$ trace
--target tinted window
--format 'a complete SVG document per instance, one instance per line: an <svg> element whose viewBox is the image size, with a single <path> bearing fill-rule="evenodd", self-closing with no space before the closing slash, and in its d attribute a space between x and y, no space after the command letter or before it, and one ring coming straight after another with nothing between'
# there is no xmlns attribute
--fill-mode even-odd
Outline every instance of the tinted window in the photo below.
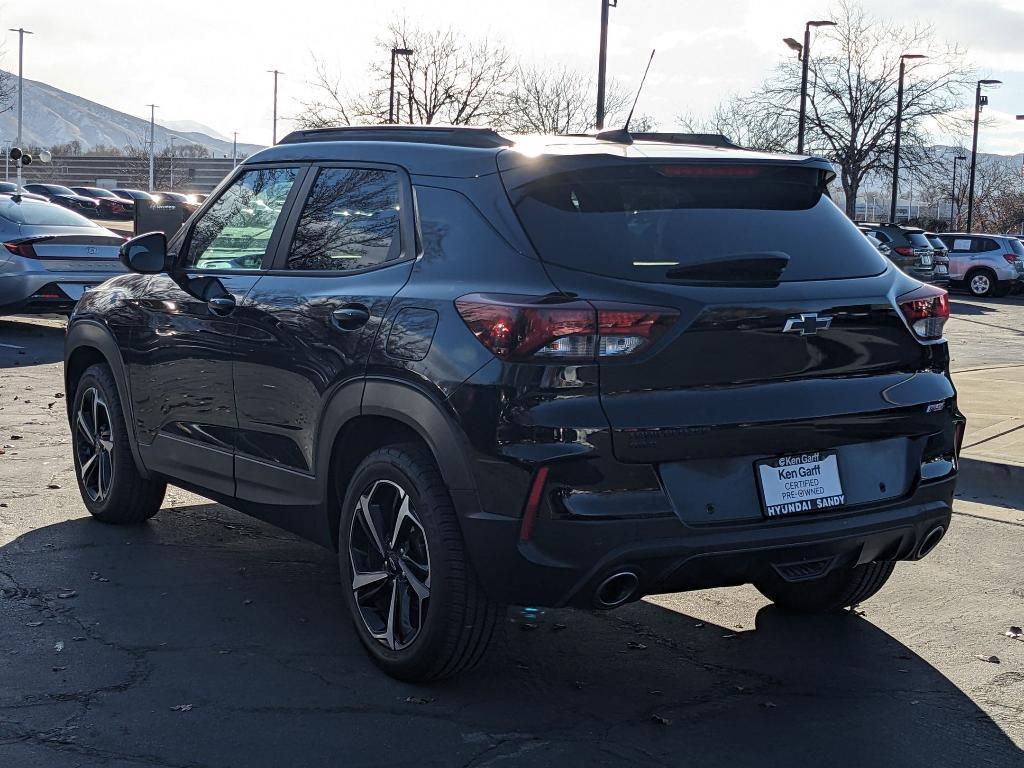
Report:
<svg viewBox="0 0 1024 768"><path fill-rule="evenodd" d="M990 238L977 238L974 242L974 246L973 251L978 252L984 252L1000 250L999 244L994 240Z"/></svg>
<svg viewBox="0 0 1024 768"><path fill-rule="evenodd" d="M588 167L534 179L510 191L520 219L543 260L579 270L640 281L667 282L672 271L689 265L782 253L790 259L780 278L784 281L856 277L882 273L888 263L824 193L819 170L787 167L652 165L631 164L627 166Z"/></svg>
<svg viewBox="0 0 1024 768"><path fill-rule="evenodd" d="M1017 255L1024 256L1024 243L1023 243L1015 238L1009 238L1008 241L1010 245L1011 250Z"/></svg>
<svg viewBox="0 0 1024 768"><path fill-rule="evenodd" d="M395 172L370 169L321 169L304 205L290 250L287 265L289 269L345 271L375 266L398 257L400 252L398 185L398 176Z"/></svg>
<svg viewBox="0 0 1024 768"><path fill-rule="evenodd" d="M246 171L233 182L195 224L191 235L186 266L202 269L260 269L272 235L297 174L296 168L276 168Z"/></svg>
<svg viewBox="0 0 1024 768"><path fill-rule="evenodd" d="M931 248L932 246L927 237L922 233L904 233L906 238L912 246L916 247Z"/></svg>
<svg viewBox="0 0 1024 768"><path fill-rule="evenodd" d="M0 216L14 223L35 226L63 226L101 228L90 220L61 206L35 200L24 199L19 203L14 202L12 198L0 197Z"/></svg>

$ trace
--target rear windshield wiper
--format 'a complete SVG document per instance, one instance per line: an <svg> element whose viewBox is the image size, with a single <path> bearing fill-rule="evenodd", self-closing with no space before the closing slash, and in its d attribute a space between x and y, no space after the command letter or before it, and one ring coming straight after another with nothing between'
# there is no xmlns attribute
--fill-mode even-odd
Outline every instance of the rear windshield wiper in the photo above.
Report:
<svg viewBox="0 0 1024 768"><path fill-rule="evenodd" d="M784 252L774 251L753 253L737 254L725 258L673 267L666 274L667 279L687 283L706 285L733 285L770 286L778 283L790 260L790 256Z"/></svg>

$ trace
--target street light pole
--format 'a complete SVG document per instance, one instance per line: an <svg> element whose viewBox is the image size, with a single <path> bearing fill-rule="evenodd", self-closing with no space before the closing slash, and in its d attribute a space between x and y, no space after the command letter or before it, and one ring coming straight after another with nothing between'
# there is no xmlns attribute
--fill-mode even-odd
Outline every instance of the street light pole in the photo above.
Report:
<svg viewBox="0 0 1024 768"><path fill-rule="evenodd" d="M398 55L407 56L411 56L414 50L407 48L391 48L391 55L390 76L389 97L389 114L388 123L393 125L396 121L395 112L395 76L396 60Z"/></svg>
<svg viewBox="0 0 1024 768"><path fill-rule="evenodd" d="M954 212L956 198L957 164L960 161L966 161L967 157L960 155L954 156L951 195L950 220L950 229L955 231L957 227L957 218Z"/></svg>
<svg viewBox="0 0 1024 768"><path fill-rule="evenodd" d="M604 126L605 112L607 43L609 12L610 7L617 7L617 0L600 0L601 6L599 53L597 90L596 121L595 125L597 130L602 130Z"/></svg>
<svg viewBox="0 0 1024 768"><path fill-rule="evenodd" d="M237 141L238 131L234 132L233 133L232 158L233 164L234 169L237 165Z"/></svg>
<svg viewBox="0 0 1024 768"><path fill-rule="evenodd" d="M23 137L22 133L23 125L23 88L24 84L23 73L23 62L24 36L27 34L35 34L22 28L14 29L13 28L8 31L18 32L19 36L18 73L18 96L17 119L17 131L16 146L21 148ZM16 191L20 196L21 192L21 169L22 163L19 157L17 161L18 178Z"/></svg>
<svg viewBox="0 0 1024 768"><path fill-rule="evenodd" d="M1000 80L991 79L977 80L973 132L969 187L968 194L968 208L966 232L971 233L973 225L973 210L976 168L977 147L978 139L980 115L983 106L981 90L983 85L996 85L1001 84Z"/></svg>
<svg viewBox="0 0 1024 768"><path fill-rule="evenodd" d="M789 38L783 40L792 49L798 52L802 65L799 118L798 125L797 154L803 154L805 141L806 119L806 104L810 53L811 27L835 26L836 22L829 20L806 21L803 45Z"/></svg>
<svg viewBox="0 0 1024 768"><path fill-rule="evenodd" d="M152 193L155 189L155 108L159 105L151 104L147 104L151 109L151 119L149 149L149 184L148 191Z"/></svg>
<svg viewBox="0 0 1024 768"><path fill-rule="evenodd" d="M277 141L277 120L278 98L278 79L279 75L284 73L275 69L266 71L272 73L274 82L273 89L273 104L272 143L276 145Z"/></svg>
<svg viewBox="0 0 1024 768"><path fill-rule="evenodd" d="M900 56L895 127L894 156L892 182L892 189L890 207L890 223L896 223L896 212L898 192L898 179L900 156L902 125L903 98L904 92L905 64L906 60L927 58L919 54L904 54Z"/></svg>

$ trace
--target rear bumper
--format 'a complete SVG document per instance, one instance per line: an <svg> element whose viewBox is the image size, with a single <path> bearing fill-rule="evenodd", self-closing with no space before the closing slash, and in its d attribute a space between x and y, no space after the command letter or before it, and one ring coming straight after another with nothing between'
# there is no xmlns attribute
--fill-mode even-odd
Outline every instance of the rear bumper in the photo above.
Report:
<svg viewBox="0 0 1024 768"><path fill-rule="evenodd" d="M948 530L956 475L919 485L908 498L851 512L762 520L739 525L686 525L677 518L590 521L549 519L537 520L530 542L519 541L520 521L484 512L463 517L463 532L473 562L489 596L506 603L545 606L592 606L597 586L611 574L629 570L637 575L640 587L633 596L744 584L795 565L814 563L816 578L834 569L877 560L916 560L925 537L939 525Z"/></svg>
<svg viewBox="0 0 1024 768"><path fill-rule="evenodd" d="M33 262L25 260L26 268L16 271L0 271L0 315L20 313L30 314L65 313L71 311L87 287L99 285L117 274L116 272L53 272L33 266ZM36 295L45 290L49 293L49 287L55 287L57 298L40 298Z"/></svg>

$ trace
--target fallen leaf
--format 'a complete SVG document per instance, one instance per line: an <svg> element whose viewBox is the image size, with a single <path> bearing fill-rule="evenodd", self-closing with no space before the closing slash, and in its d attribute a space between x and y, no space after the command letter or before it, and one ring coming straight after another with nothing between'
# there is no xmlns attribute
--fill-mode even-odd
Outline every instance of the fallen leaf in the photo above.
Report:
<svg viewBox="0 0 1024 768"><path fill-rule="evenodd" d="M31 621L33 622L29 622L24 626L31 627L38 627L42 625L44 623L41 621Z"/></svg>
<svg viewBox="0 0 1024 768"><path fill-rule="evenodd" d="M524 623L520 623L520 630L525 632L537 630L537 625L535 624Z"/></svg>
<svg viewBox="0 0 1024 768"><path fill-rule="evenodd" d="M706 625L702 622L698 622L693 626L696 628L702 628Z"/></svg>
<svg viewBox="0 0 1024 768"><path fill-rule="evenodd" d="M252 604L254 600L250 599L246 599L244 600L243 601L243 605L248 606Z"/></svg>
<svg viewBox="0 0 1024 768"><path fill-rule="evenodd" d="M734 638L738 636L737 633L729 633L731 634L726 634L722 635L723 640L724 639L729 639Z"/></svg>
<svg viewBox="0 0 1024 768"><path fill-rule="evenodd" d="M53 672L59 672L64 671L68 668L65 666L54 666L51 668Z"/></svg>
<svg viewBox="0 0 1024 768"><path fill-rule="evenodd" d="M636 650L646 650L648 645L635 641L628 641L626 645L628 648Z"/></svg>
<svg viewBox="0 0 1024 768"><path fill-rule="evenodd" d="M567 625L558 623L554 623L551 630L554 633L556 633L567 629Z"/></svg>
<svg viewBox="0 0 1024 768"><path fill-rule="evenodd" d="M170 707L171 711L186 712L193 710L193 704L181 704Z"/></svg>
<svg viewBox="0 0 1024 768"><path fill-rule="evenodd" d="M407 703L420 705L433 703L437 699L431 697L408 696L403 700Z"/></svg>
<svg viewBox="0 0 1024 768"><path fill-rule="evenodd" d="M662 716L657 714L653 714L650 719L657 724L665 726L671 725L672 721Z"/></svg>
<svg viewBox="0 0 1024 768"><path fill-rule="evenodd" d="M1000 664L1000 659L996 656L992 655L988 655L976 654L975 658L988 663L996 664Z"/></svg>
<svg viewBox="0 0 1024 768"><path fill-rule="evenodd" d="M766 701L760 705L764 708L776 708L777 706L774 702L770 701Z"/></svg>
<svg viewBox="0 0 1024 768"><path fill-rule="evenodd" d="M664 691L656 689L648 690L648 694L653 695L660 695L664 693Z"/></svg>
<svg viewBox="0 0 1024 768"><path fill-rule="evenodd" d="M52 395L56 398L62 398L64 397L64 393L62 392L57 392Z"/></svg>
<svg viewBox="0 0 1024 768"><path fill-rule="evenodd" d="M19 434L12 434L10 437L11 440L19 440L23 439L23 436Z"/></svg>
<svg viewBox="0 0 1024 768"><path fill-rule="evenodd" d="M1010 638L1024 641L1024 629L1019 626L1012 626L1004 633Z"/></svg>
<svg viewBox="0 0 1024 768"><path fill-rule="evenodd" d="M57 641L54 645L54 651L58 653L63 652L65 645L63 641Z"/></svg>
<svg viewBox="0 0 1024 768"><path fill-rule="evenodd" d="M47 406L49 408L47 409L52 409L55 404L55 402L49 402Z"/></svg>
<svg viewBox="0 0 1024 768"><path fill-rule="evenodd" d="M583 689L585 685L586 684L582 681L576 680L578 681L573 681L573 684L574 688L579 689Z"/></svg>
<svg viewBox="0 0 1024 768"><path fill-rule="evenodd" d="M62 487L58 484L54 483L51 483L47 485L48 490L49 489L59 489Z"/></svg>
<svg viewBox="0 0 1024 768"><path fill-rule="evenodd" d="M71 639L76 642L79 642L87 640L87 637L83 636L75 636Z"/></svg>
<svg viewBox="0 0 1024 768"><path fill-rule="evenodd" d="M56 596L60 599L68 599L77 597L77 592L74 590L64 590L66 591L59 592Z"/></svg>

